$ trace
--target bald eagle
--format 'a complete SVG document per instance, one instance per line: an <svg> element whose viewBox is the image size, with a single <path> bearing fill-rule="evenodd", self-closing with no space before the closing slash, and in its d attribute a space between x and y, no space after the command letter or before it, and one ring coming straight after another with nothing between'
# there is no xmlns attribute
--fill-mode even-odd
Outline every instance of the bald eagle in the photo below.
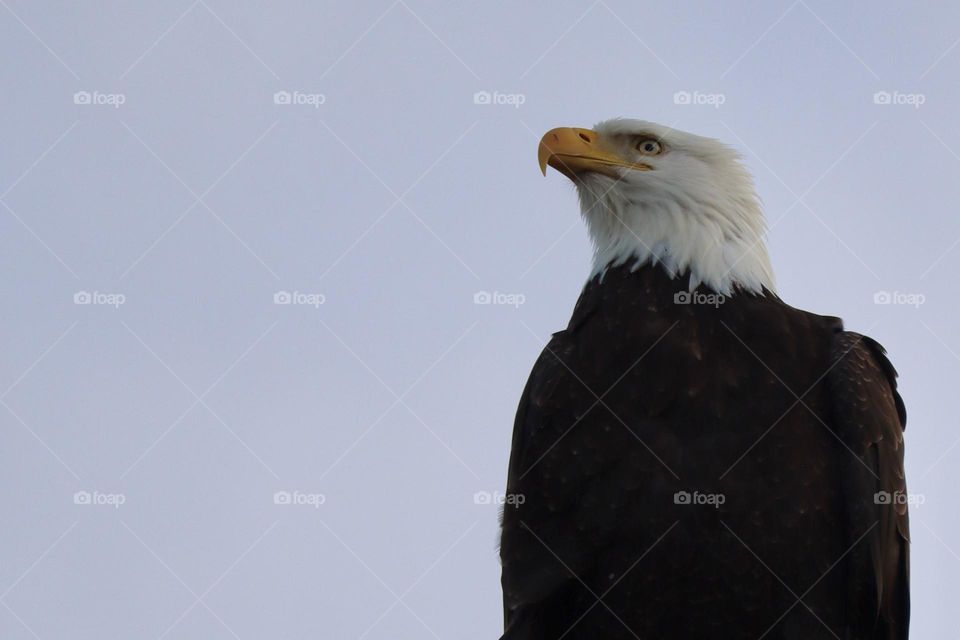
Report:
<svg viewBox="0 0 960 640"><path fill-rule="evenodd" d="M908 534L903 439L905 408L897 390L896 373L877 341L845 330L840 319L794 309L778 297L764 240L765 224L752 179L733 149L717 141L643 121L615 119L590 129L558 128L545 133L538 148L541 170L553 167L574 182L595 252L592 270L566 328L552 336L532 370L516 415L507 481L507 499L502 516L500 547L506 640L743 638L748 639L903 639L909 634Z"/></svg>

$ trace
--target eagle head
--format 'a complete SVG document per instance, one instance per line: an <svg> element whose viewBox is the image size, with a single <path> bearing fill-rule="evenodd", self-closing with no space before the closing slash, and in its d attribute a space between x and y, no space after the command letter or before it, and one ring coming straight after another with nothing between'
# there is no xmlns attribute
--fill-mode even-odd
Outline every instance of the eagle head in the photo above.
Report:
<svg viewBox="0 0 960 640"><path fill-rule="evenodd" d="M739 291L760 294L774 291L774 278L764 243L765 221L752 179L736 151L719 141L648 122L624 118L603 121L591 129L563 127L546 132L539 144L539 162L543 173L549 164L574 182L577 188L582 211L595 247L592 275L602 275L607 268L628 264L633 268L658 263L674 277L689 275L690 290L702 284L727 296Z"/></svg>

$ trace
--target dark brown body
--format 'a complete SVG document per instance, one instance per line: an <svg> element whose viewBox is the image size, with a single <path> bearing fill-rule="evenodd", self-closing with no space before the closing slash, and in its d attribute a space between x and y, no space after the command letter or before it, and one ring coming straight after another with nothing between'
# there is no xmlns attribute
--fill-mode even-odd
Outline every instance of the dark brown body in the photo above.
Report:
<svg viewBox="0 0 960 640"><path fill-rule="evenodd" d="M507 639L797 638L906 638L909 609L907 582L907 531L902 436L905 414L896 392L895 373L876 342L842 330L841 320L798 311L773 296L739 294L722 301L703 297L678 304L675 294L686 290L686 278L671 279L657 266L633 272L619 267L587 284L567 329L554 335L533 369L516 420L507 491L524 497L505 507L501 546ZM900 495L884 505L877 492Z"/></svg>

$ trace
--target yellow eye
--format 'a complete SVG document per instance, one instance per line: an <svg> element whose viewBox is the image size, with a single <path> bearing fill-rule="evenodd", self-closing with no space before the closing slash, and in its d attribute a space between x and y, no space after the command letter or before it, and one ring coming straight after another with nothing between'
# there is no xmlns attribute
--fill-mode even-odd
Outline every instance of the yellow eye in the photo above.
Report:
<svg viewBox="0 0 960 640"><path fill-rule="evenodd" d="M662 146L658 141L650 139L642 140L636 145L637 150L646 155L659 155L662 151Z"/></svg>

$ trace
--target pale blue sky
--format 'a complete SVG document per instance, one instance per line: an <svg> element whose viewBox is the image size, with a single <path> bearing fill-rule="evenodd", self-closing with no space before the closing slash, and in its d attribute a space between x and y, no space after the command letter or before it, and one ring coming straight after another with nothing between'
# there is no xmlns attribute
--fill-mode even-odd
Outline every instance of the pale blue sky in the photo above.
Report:
<svg viewBox="0 0 960 640"><path fill-rule="evenodd" d="M0 536L0 632L4 638L497 638L501 627L496 507L474 502L474 493L503 490L515 403L545 337L565 324L589 267L590 250L571 186L555 172L541 178L536 165L536 141L547 128L634 116L725 140L743 151L766 206L771 254L783 298L798 307L845 318L849 328L871 334L889 348L908 407L907 460L910 490L925 501L912 511L915 637L944 637L953 631L960 555L958 394L957 273L960 262L960 126L960 7L956 3L848 2L423 2L50 2L1 0L0 106L0 295L0 409L4 527ZM473 304L479 291L517 294L523 305ZM496 92L506 104L474 104L478 91ZM893 300L923 304L874 304L875 292L898 292ZM274 504L274 493L285 491L306 504ZM686 92L708 104L677 104L675 93ZM123 504L74 504L76 494ZM274 304L277 292L297 292L289 304Z"/></svg>

